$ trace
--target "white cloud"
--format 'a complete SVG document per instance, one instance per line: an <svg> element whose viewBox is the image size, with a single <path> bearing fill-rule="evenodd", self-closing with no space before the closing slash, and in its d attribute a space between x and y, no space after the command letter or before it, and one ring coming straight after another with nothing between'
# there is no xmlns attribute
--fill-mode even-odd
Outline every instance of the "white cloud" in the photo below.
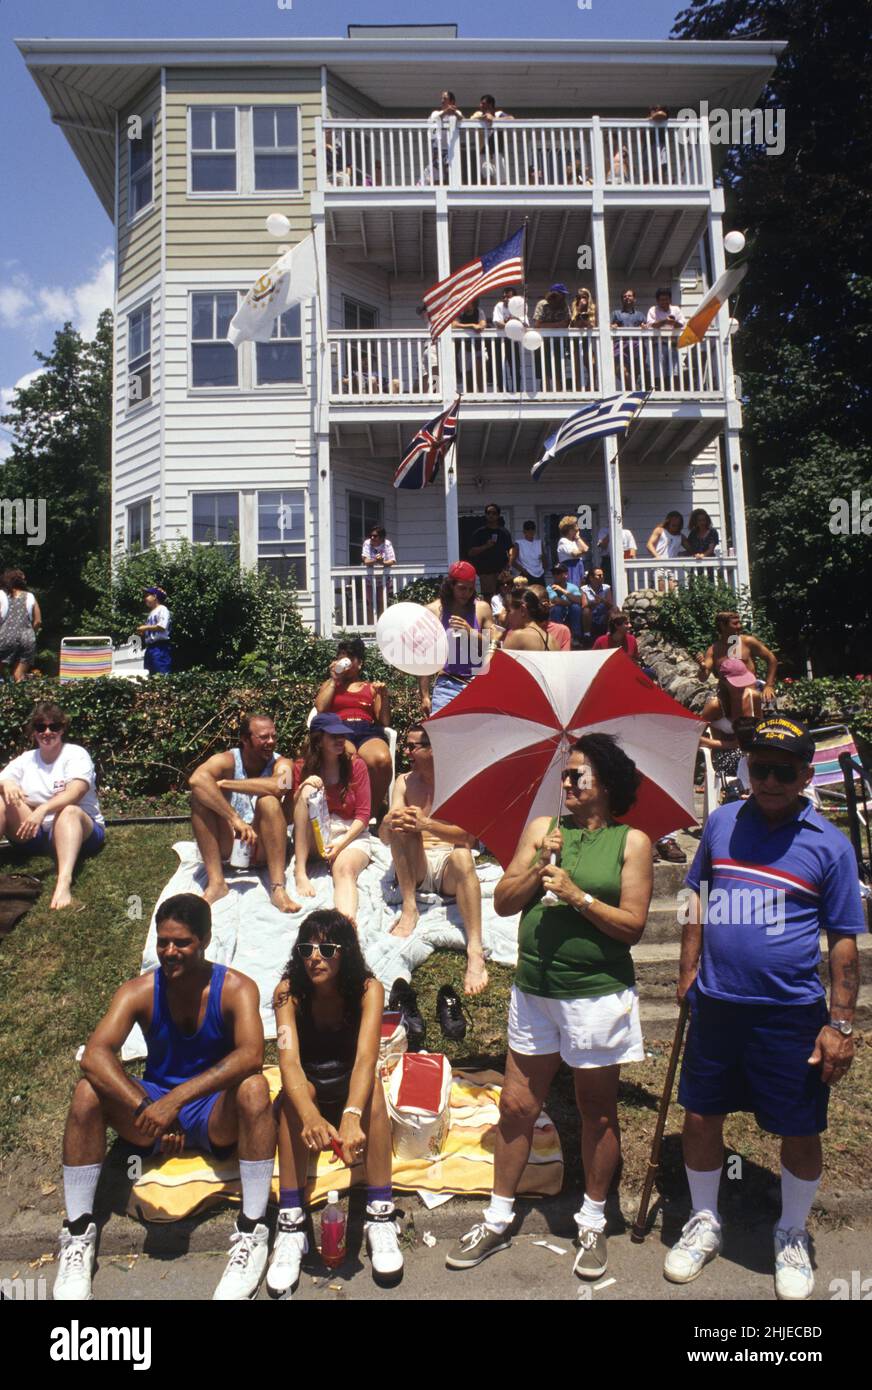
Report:
<svg viewBox="0 0 872 1390"><path fill-rule="evenodd" d="M110 249L102 253L92 272L80 283L67 287L55 285L37 285L30 272L17 272L0 285L0 326L22 329L32 329L45 325L58 329L68 319L85 338L92 338L96 330L97 319L103 309L112 307L114 298L114 256Z"/></svg>

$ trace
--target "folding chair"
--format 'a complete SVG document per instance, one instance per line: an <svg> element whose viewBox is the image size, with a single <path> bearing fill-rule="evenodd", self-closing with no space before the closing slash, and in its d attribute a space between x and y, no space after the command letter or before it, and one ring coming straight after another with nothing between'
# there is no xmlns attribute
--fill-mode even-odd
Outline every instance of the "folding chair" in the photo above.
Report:
<svg viewBox="0 0 872 1390"><path fill-rule="evenodd" d="M811 785L814 792L815 805L820 809L823 801L829 799L842 808L847 808L847 799L844 788L844 775L839 762L839 756L846 753L862 764L853 736L845 723L809 730L816 745L813 761L813 780ZM872 812L872 803L866 797L864 787L857 798L857 813L861 821L866 825L866 815Z"/></svg>
<svg viewBox="0 0 872 1390"><path fill-rule="evenodd" d="M84 679L95 679L101 677L111 676L113 671L113 648L111 636L96 636L94 637L66 637L61 640L59 679L61 683Z"/></svg>

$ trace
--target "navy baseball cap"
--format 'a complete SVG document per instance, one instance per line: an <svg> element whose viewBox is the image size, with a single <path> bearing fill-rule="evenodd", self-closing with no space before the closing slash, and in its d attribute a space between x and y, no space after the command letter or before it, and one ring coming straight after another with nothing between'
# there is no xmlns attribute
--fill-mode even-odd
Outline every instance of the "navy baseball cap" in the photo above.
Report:
<svg viewBox="0 0 872 1390"><path fill-rule="evenodd" d="M550 288L549 293L560 293L564 295L568 295L569 291L566 285L562 283L555 283Z"/></svg>
<svg viewBox="0 0 872 1390"><path fill-rule="evenodd" d="M749 744L749 751L770 751L779 749L796 756L806 763L812 763L815 750L815 743L807 728L791 715L779 714L762 718L757 724Z"/></svg>
<svg viewBox="0 0 872 1390"><path fill-rule="evenodd" d="M309 727L309 732L319 732L351 738L353 732L337 715L330 713L322 713L313 718Z"/></svg>

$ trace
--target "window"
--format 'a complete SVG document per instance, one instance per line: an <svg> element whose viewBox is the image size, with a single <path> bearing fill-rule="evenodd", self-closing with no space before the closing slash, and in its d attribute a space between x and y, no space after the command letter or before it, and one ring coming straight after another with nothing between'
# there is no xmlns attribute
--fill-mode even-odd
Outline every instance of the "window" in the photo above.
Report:
<svg viewBox="0 0 872 1390"><path fill-rule="evenodd" d="M151 307L149 303L128 314L128 404L132 406L151 398Z"/></svg>
<svg viewBox="0 0 872 1390"><path fill-rule="evenodd" d="M191 355L191 386L196 387L236 387L238 383L238 363L237 350L226 339L228 328L237 308L237 291L210 293L193 293L191 297L192 306Z"/></svg>
<svg viewBox="0 0 872 1390"><path fill-rule="evenodd" d="M137 139L130 139L128 143L129 153L128 221L153 203L153 121L150 120L143 125L141 137Z"/></svg>
<svg viewBox="0 0 872 1390"><path fill-rule="evenodd" d="M269 571L284 583L290 576L298 590L307 590L306 540L305 535L305 493L301 490L258 492L258 570Z"/></svg>
<svg viewBox="0 0 872 1390"><path fill-rule="evenodd" d="M236 111L233 107L198 107L190 107L191 192L237 192Z"/></svg>
<svg viewBox="0 0 872 1390"><path fill-rule="evenodd" d="M254 190L295 190L299 187L298 122L298 108L294 106L266 107L252 107Z"/></svg>
<svg viewBox="0 0 872 1390"><path fill-rule="evenodd" d="M256 344L256 379L258 385L303 383L301 327L301 306L297 304L274 320L272 339L268 342Z"/></svg>
<svg viewBox="0 0 872 1390"><path fill-rule="evenodd" d="M370 534L374 527L383 525L383 499L353 494L348 494L348 529L349 565L362 565L362 546L364 541Z"/></svg>
<svg viewBox="0 0 872 1390"><path fill-rule="evenodd" d="M239 501L237 492L221 493L195 493L192 497L192 539L195 544L214 544L238 549L239 523Z"/></svg>
<svg viewBox="0 0 872 1390"><path fill-rule="evenodd" d="M344 312L344 327L348 330L375 330L378 326L379 314L376 308L356 301L345 296L343 300Z"/></svg>
<svg viewBox="0 0 872 1390"><path fill-rule="evenodd" d="M149 548L151 536L151 499L149 498L127 507L127 547L130 552L135 549L144 550Z"/></svg>

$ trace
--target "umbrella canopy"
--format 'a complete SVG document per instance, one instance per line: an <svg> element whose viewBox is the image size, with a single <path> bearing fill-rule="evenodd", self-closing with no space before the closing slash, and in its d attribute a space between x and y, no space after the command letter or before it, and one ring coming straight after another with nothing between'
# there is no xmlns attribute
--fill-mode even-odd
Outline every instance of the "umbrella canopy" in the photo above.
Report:
<svg viewBox="0 0 872 1390"><path fill-rule="evenodd" d="M693 773L702 722L648 679L620 648L587 653L495 652L489 667L425 725L434 751L435 781L433 813L481 839L505 868L512 857L526 823L537 816L556 815L560 801L560 778L572 742L584 733L601 732L616 736L624 752L633 760L643 778L636 800L627 815L619 818L656 840L681 827L697 823L693 811Z"/></svg>

